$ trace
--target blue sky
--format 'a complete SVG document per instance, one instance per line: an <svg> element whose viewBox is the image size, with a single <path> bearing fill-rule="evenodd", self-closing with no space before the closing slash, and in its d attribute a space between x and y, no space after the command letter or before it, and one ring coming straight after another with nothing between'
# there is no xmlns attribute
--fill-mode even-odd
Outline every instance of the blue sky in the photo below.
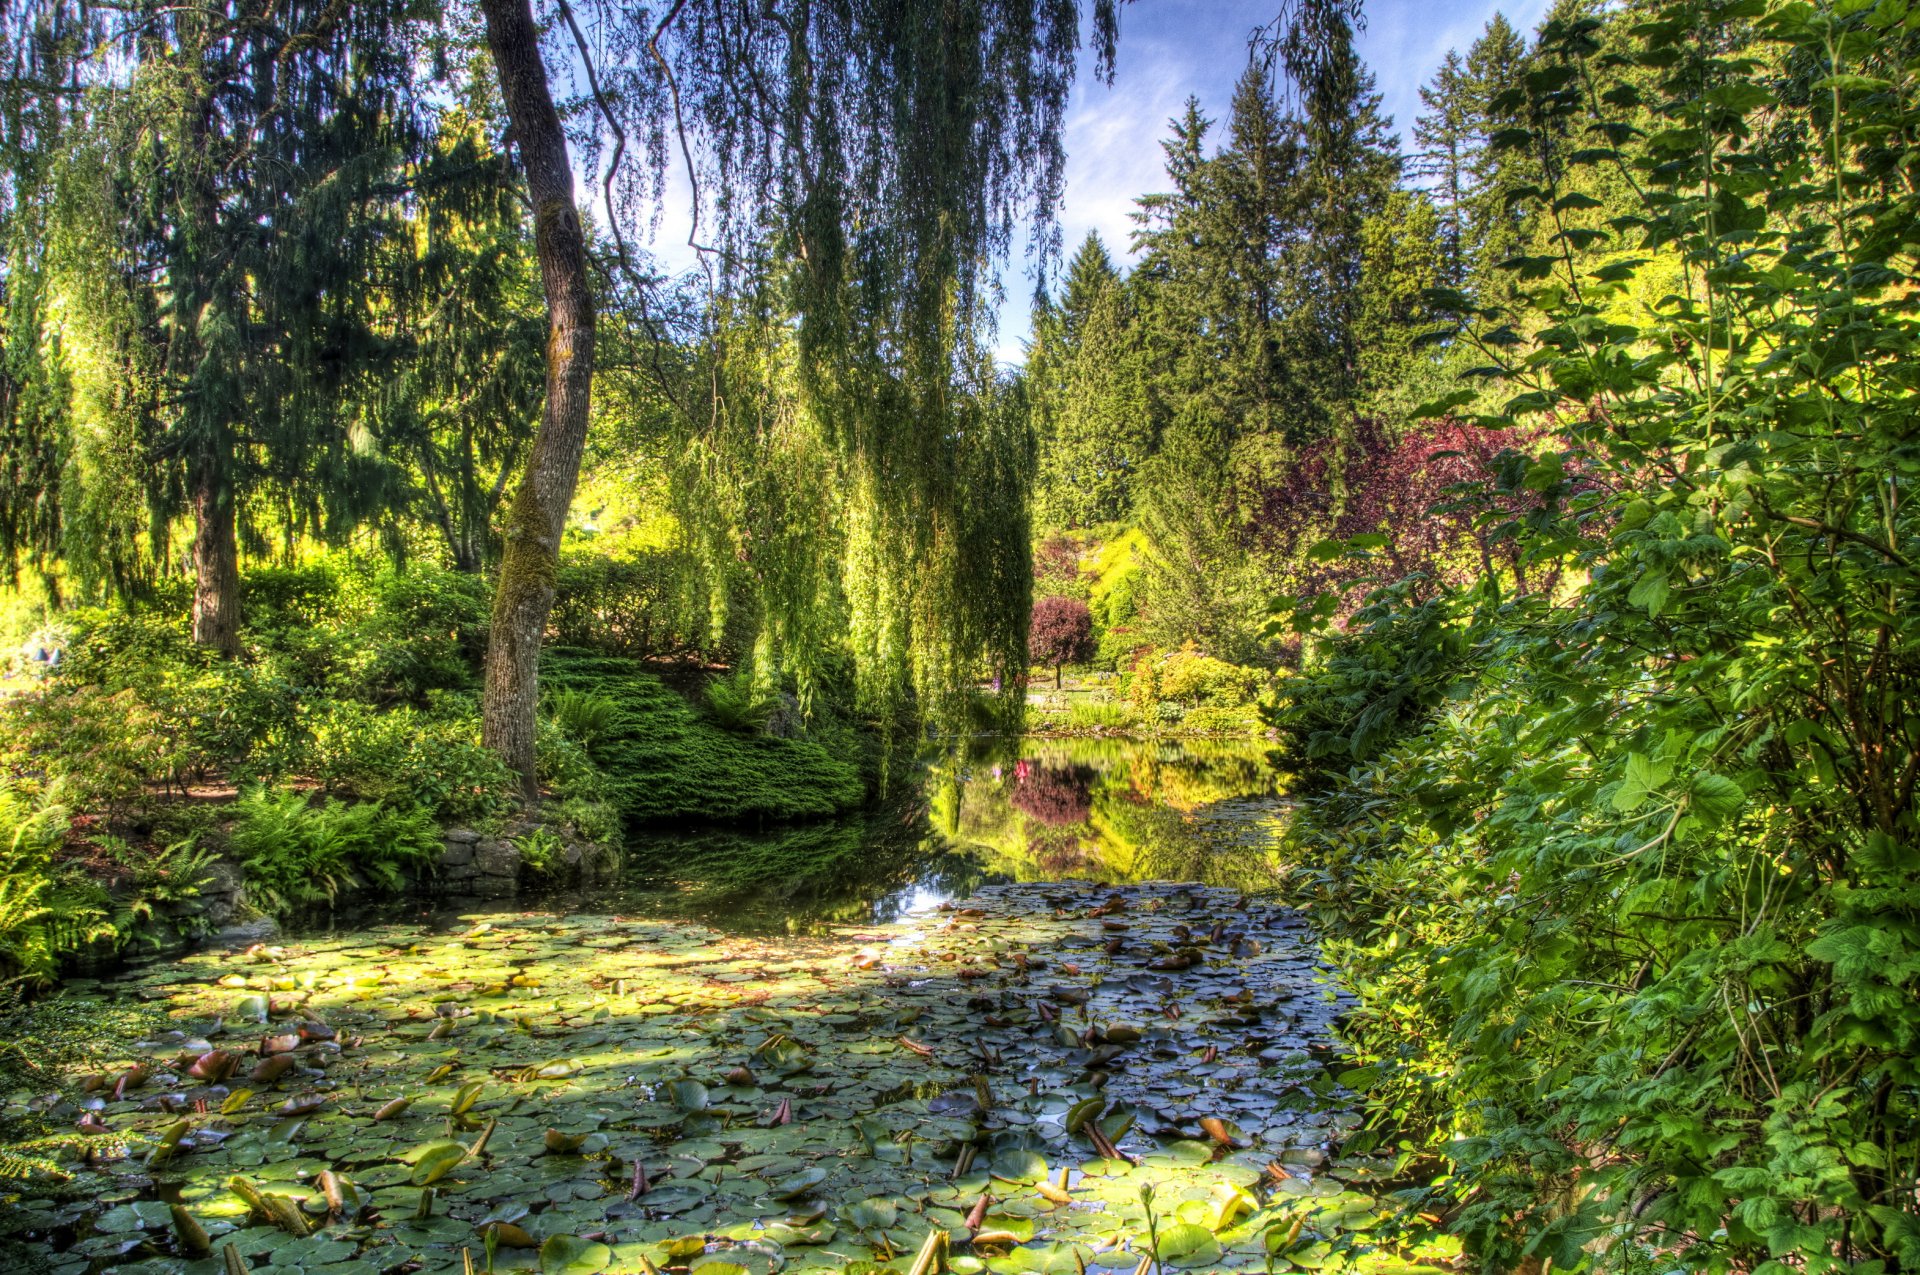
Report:
<svg viewBox="0 0 1920 1275"><path fill-rule="evenodd" d="M1068 154L1065 197L1059 218L1068 257L1090 230L1099 230L1113 254L1126 260L1131 225L1128 216L1136 196L1165 188L1161 142L1189 94L1199 97L1204 113L1217 121L1226 114L1233 86L1247 64L1249 34L1277 14L1280 0L1135 0L1122 9L1116 76L1112 87L1097 82L1086 57L1072 92L1065 137ZM1550 0L1366 0L1366 20L1358 44L1383 96L1385 111L1409 147L1412 122L1419 110L1418 92L1451 47L1464 52L1495 12L1503 12L1520 31L1532 33ZM997 353L1004 363L1023 363L1032 288L1025 261L1018 258L1007 265ZM668 269L689 269L694 257L684 246L688 189L678 163L670 164L661 224L651 243Z"/></svg>
<svg viewBox="0 0 1920 1275"><path fill-rule="evenodd" d="M1074 86L1067 127L1067 184L1060 220L1068 256L1090 230L1098 230L1115 256L1126 259L1134 197L1165 187L1160 142L1189 95L1199 97L1205 115L1220 121L1226 113L1234 84L1247 64L1249 33L1278 12L1276 0L1137 0L1122 10L1117 72L1111 88L1094 80L1087 65ZM1410 148L1412 123L1419 110L1418 89L1429 79L1450 47L1464 51L1497 11L1518 28L1529 34L1548 8L1548 0L1366 0L1366 24L1358 42L1396 129ZM1028 334L1030 284L1021 277L1022 263L1011 263L1000 321L1000 356L1003 361L1023 361L1022 339Z"/></svg>

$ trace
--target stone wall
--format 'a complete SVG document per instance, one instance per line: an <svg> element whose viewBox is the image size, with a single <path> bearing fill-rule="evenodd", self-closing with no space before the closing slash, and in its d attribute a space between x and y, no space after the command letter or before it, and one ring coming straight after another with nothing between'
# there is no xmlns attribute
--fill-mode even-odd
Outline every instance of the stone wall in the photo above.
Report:
<svg viewBox="0 0 1920 1275"><path fill-rule="evenodd" d="M579 837L569 825L524 821L511 825L495 838L467 828L448 829L443 836L443 851L435 872L421 883L440 892L484 898L511 898L523 889L538 886L592 885L611 879L620 864L614 849ZM529 864L522 845L543 831L559 842L542 871Z"/></svg>

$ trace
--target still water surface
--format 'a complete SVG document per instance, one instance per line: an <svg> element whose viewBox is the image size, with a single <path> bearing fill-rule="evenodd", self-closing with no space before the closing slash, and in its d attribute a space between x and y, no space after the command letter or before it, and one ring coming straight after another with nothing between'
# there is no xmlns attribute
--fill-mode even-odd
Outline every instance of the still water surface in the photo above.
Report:
<svg viewBox="0 0 1920 1275"><path fill-rule="evenodd" d="M1270 854L1283 808L1259 741L1028 738L979 740L961 761L929 768L916 788L880 811L846 819L760 831L712 828L689 831L638 830L629 836L627 874L619 888L594 895L594 908L684 917L742 932L806 931L825 925L893 921L995 883L1077 879L1111 883L1166 880L1255 888L1274 883Z"/></svg>

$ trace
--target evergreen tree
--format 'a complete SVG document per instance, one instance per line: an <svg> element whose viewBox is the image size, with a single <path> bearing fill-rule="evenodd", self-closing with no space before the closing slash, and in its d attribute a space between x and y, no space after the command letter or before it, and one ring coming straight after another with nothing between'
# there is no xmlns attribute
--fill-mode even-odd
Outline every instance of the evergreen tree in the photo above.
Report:
<svg viewBox="0 0 1920 1275"><path fill-rule="evenodd" d="M1153 446L1153 432L1136 354L1137 338L1129 291L1097 234L1091 232L1070 265L1061 303L1046 307L1036 324L1038 339L1029 361L1028 376L1038 452L1034 508L1042 526L1084 527L1128 518L1133 508L1133 481Z"/></svg>
<svg viewBox="0 0 1920 1275"><path fill-rule="evenodd" d="M1534 164L1525 150L1489 144L1495 133L1525 126L1520 89L1527 58L1526 42L1501 13L1496 13L1470 48L1466 60L1466 91L1474 137L1468 170L1472 189L1466 201L1465 254L1471 291L1489 305L1512 294L1511 274L1500 270L1498 264L1523 249L1527 232L1526 207L1514 198L1515 192L1534 183Z"/></svg>
<svg viewBox="0 0 1920 1275"><path fill-rule="evenodd" d="M266 519L283 532L338 533L387 495L386 471L350 402L368 391L377 359L368 313L382 245L400 223L397 174L420 138L414 76L431 13L410 6L245 3L214 11L144 3L106 11L56 0L17 13L20 29L85 29L87 45L65 67L66 144L46 175L15 165L12 180L49 192L44 283L63 303L31 330L40 358L65 364L75 383L57 443L62 463L5 492L10 507L59 505L62 537L126 576L134 558L130 525L144 507L156 553L176 515L193 522L193 639L227 653L238 649L240 536L261 542Z"/></svg>
<svg viewBox="0 0 1920 1275"><path fill-rule="evenodd" d="M1450 49L1430 82L1418 91L1424 110L1414 124L1413 134L1418 150L1409 173L1429 183L1430 196L1438 214L1443 267L1440 278L1447 287L1458 287L1465 281L1463 220L1469 180L1467 169L1474 147L1474 110L1468 89L1466 68L1457 50Z"/></svg>

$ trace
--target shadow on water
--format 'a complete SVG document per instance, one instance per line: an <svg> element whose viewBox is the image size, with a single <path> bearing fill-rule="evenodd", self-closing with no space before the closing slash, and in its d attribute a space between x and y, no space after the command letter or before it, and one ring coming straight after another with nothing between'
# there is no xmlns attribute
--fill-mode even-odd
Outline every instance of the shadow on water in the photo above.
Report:
<svg viewBox="0 0 1920 1275"><path fill-rule="evenodd" d="M1269 854L1281 806L1257 741L1002 738L975 740L960 758L925 767L915 785L876 811L853 818L757 831L732 828L634 829L628 837L628 869L620 885L579 901L600 910L689 918L744 933L809 932L825 926L889 922L999 882L1077 879L1116 883L1158 879L1247 887L1273 883Z"/></svg>

